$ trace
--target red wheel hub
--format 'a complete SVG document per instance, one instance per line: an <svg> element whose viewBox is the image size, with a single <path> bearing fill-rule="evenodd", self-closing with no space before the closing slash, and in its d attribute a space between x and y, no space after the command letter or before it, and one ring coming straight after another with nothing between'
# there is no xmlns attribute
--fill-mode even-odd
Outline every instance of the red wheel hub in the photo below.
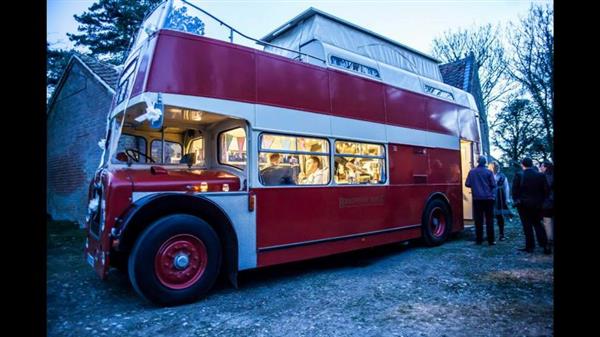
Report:
<svg viewBox="0 0 600 337"><path fill-rule="evenodd" d="M446 229L446 220L445 215L442 209L437 207L430 212L429 219L429 224L431 231L432 235L438 237L442 236Z"/></svg>
<svg viewBox="0 0 600 337"><path fill-rule="evenodd" d="M201 277L205 270L208 262L207 249L203 242L195 236L186 234L180 234L172 237L162 244L155 256L155 273L159 281L165 286L172 289L184 289L192 285Z"/></svg>

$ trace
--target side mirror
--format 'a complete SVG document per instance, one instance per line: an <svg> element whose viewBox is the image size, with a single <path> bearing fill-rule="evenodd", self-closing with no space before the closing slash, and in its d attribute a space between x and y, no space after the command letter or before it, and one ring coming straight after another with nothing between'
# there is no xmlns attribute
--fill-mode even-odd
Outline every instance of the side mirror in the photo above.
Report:
<svg viewBox="0 0 600 337"><path fill-rule="evenodd" d="M186 164L191 168L195 163L196 165L196 158L194 153L190 153L183 155L180 161L181 164Z"/></svg>
<svg viewBox="0 0 600 337"><path fill-rule="evenodd" d="M129 156L124 152L120 152L116 154L116 159L122 162L128 162L129 160Z"/></svg>

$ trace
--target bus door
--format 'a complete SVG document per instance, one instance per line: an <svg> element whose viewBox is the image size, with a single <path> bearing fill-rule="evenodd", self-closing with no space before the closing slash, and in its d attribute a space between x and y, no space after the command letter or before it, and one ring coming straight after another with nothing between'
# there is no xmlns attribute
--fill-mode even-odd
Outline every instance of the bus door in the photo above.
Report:
<svg viewBox="0 0 600 337"><path fill-rule="evenodd" d="M473 221L473 200L472 193L471 189L466 187L465 184L466 179L469 172L473 167L473 142L461 139L460 142L461 162L462 180L463 202L463 220Z"/></svg>

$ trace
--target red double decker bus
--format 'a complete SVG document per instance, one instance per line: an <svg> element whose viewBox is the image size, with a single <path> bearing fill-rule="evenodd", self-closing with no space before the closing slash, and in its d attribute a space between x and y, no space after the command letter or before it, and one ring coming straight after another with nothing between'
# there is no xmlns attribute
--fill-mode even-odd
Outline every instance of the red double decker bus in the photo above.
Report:
<svg viewBox="0 0 600 337"><path fill-rule="evenodd" d="M442 83L435 59L362 28L312 8L260 40L254 41L188 1L165 1L146 17L122 70L108 120L104 155L90 187L85 258L103 280L111 266L127 272L135 290L143 297L158 304L171 305L193 301L206 294L221 273L237 286L237 272L402 241L421 238L429 245L440 245L453 232L461 231L469 206L462 185L473 156L481 152L476 107L472 95Z"/></svg>

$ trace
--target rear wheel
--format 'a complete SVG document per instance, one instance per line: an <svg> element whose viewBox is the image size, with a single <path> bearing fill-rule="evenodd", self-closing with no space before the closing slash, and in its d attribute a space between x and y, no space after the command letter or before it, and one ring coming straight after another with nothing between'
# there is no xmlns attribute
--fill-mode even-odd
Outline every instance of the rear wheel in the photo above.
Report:
<svg viewBox="0 0 600 337"><path fill-rule="evenodd" d="M426 244L430 246L436 246L442 244L448 237L451 231L452 225L452 220L449 209L446 203L439 199L434 199L427 204L424 214L422 226L423 238Z"/></svg>
<svg viewBox="0 0 600 337"><path fill-rule="evenodd" d="M135 290L143 297L155 303L162 305L174 305L192 302L207 294L212 287L218 275L221 263L221 245L217 235L210 225L201 219L190 215L173 215L158 220L146 229L136 242L129 257L128 271L131 282Z"/></svg>

